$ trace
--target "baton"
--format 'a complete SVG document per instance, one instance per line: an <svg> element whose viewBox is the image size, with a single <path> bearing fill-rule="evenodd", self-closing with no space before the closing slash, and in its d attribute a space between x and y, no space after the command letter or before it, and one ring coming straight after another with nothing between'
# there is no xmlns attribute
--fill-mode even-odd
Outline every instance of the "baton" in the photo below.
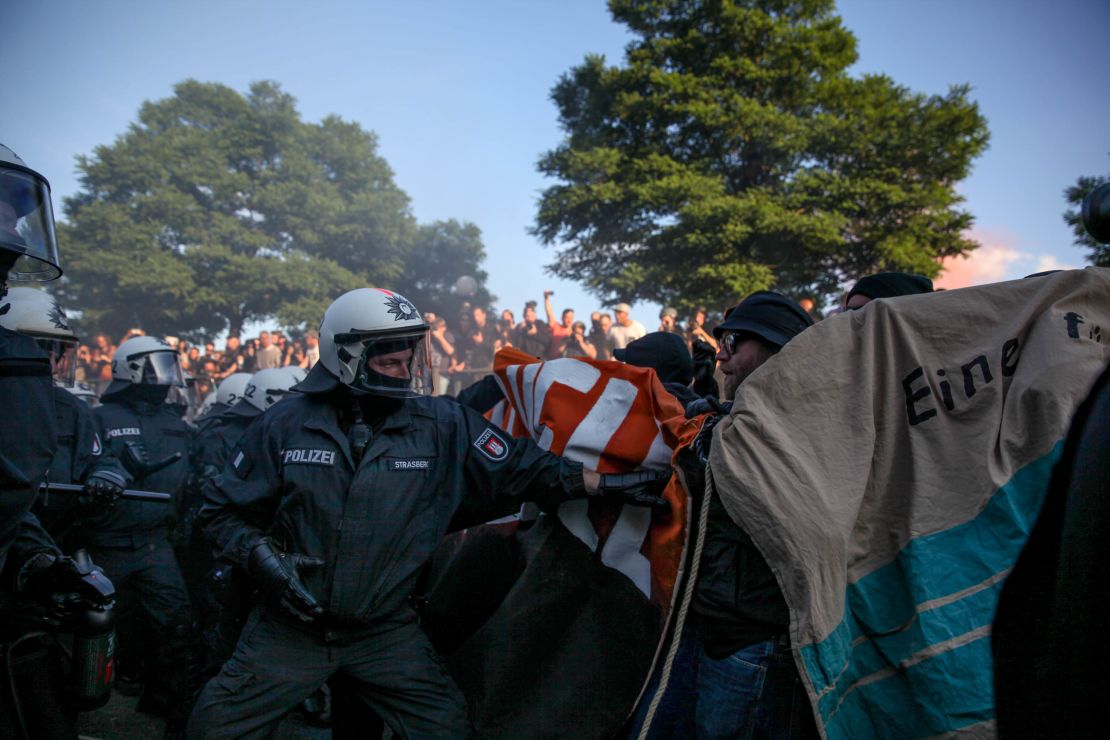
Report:
<svg viewBox="0 0 1110 740"><path fill-rule="evenodd" d="M164 503L172 502L172 496L167 493L128 489L121 494L122 499ZM84 492L83 485L49 482L45 482L40 485L40 490L52 493L73 493L80 494Z"/></svg>

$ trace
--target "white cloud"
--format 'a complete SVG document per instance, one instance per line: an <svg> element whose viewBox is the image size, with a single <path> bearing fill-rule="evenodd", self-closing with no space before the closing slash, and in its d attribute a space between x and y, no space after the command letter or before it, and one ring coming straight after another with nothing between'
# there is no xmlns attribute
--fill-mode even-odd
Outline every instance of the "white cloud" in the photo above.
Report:
<svg viewBox="0 0 1110 740"><path fill-rule="evenodd" d="M1077 266L1061 262L1053 255L1042 255L1038 258L1035 269L1031 272L1037 273L1053 270L1063 270L1078 269Z"/></svg>
<svg viewBox="0 0 1110 740"><path fill-rule="evenodd" d="M934 282L937 288L952 289L999 281L1006 278L1014 265L1029 256L1019 251L1013 244L1014 238L1007 234L975 230L969 235L983 245L966 256L955 257L944 261L942 274Z"/></svg>
<svg viewBox="0 0 1110 740"><path fill-rule="evenodd" d="M972 230L969 236L978 241L982 246L965 256L948 259L943 262L943 273L934 281L935 287L952 289L1018 278L1030 274L1052 270L1076 269L1076 266L1062 262L1055 255L1021 250L1016 245L1017 239L1008 232L978 229Z"/></svg>

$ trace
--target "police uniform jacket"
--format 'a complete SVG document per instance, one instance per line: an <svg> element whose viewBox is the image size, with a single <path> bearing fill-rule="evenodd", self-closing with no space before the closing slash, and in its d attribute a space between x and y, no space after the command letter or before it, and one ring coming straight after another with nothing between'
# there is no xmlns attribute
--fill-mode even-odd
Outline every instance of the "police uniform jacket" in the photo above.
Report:
<svg viewBox="0 0 1110 740"><path fill-rule="evenodd" d="M500 497L534 500L549 509L570 498L584 495L581 465L541 450L532 440L513 439L472 410L448 398L410 398L383 421L356 465L347 436L340 427L333 395L307 394L285 399L271 408L248 429L221 474L208 483L200 518L207 534L222 550L222 557L245 568L254 543L266 533L285 551L323 558L323 568L302 571L302 580L326 611L325 623L353 628L372 622L404 618L402 609L420 571L457 515L480 510ZM335 379L319 365L297 389L319 387L320 378Z"/></svg>
<svg viewBox="0 0 1110 740"><path fill-rule="evenodd" d="M52 540L30 511L38 493L38 485L44 478L54 452L55 430L51 372L49 361L33 339L0 326L0 404L5 416L0 426L0 571L10 555L20 561L33 552L42 551L58 552Z"/></svg>
<svg viewBox="0 0 1110 740"><path fill-rule="evenodd" d="M203 468L223 468L232 450L250 425L262 413L246 400L241 400L231 406L224 406L224 410L218 413L206 415L198 424L197 445L197 462Z"/></svg>
<svg viewBox="0 0 1110 740"><path fill-rule="evenodd" d="M97 468L107 468L129 483L130 477L117 460L105 454L91 409L86 403L62 388L54 386L52 392L54 403L56 430L56 450L47 474L48 481L58 483L83 483L87 476ZM34 511L42 523L56 538L60 535L57 527L64 526L66 518L76 513L79 497L70 493L56 494L46 493L40 497Z"/></svg>
<svg viewBox="0 0 1110 740"><path fill-rule="evenodd" d="M169 506L164 503L129 500L122 500L113 509L101 512L85 520L86 526L82 535L89 544L106 547L139 547L166 536L176 514L188 478L193 432L168 404L135 402L116 396L106 396L102 405L92 410L100 438L108 454L122 459L126 441L140 442L149 462L156 462L174 453L182 453L182 459L134 483L144 490L169 493L174 497L174 504Z"/></svg>

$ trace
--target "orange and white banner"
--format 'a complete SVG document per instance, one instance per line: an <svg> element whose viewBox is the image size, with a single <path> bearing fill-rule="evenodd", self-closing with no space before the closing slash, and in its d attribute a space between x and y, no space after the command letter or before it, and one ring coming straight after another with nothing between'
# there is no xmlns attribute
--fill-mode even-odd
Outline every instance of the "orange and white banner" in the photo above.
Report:
<svg viewBox="0 0 1110 740"><path fill-rule="evenodd" d="M516 437L530 437L543 448L601 472L627 472L643 468L663 470L671 466L674 452L694 439L701 422L686 420L681 404L663 388L654 371L618 362L570 358L542 361L517 349L507 348L497 352L493 369L506 399L490 413L491 420ZM665 492L671 510L653 513L647 508L583 500L567 502L557 514L566 528L600 556L603 563L625 574L645 595L668 611L685 548L689 501L680 483L674 478Z"/></svg>

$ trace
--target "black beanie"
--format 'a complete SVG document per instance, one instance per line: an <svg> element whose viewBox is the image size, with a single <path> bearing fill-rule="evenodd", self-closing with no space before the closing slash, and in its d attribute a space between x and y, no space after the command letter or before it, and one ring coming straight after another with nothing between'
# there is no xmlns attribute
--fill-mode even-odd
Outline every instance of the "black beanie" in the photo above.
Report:
<svg viewBox="0 0 1110 740"><path fill-rule="evenodd" d="M850 300L852 296L859 294L871 299L885 298L933 292L933 285L930 279L920 275L898 272L884 272L866 276L859 280L849 293L846 300Z"/></svg>

